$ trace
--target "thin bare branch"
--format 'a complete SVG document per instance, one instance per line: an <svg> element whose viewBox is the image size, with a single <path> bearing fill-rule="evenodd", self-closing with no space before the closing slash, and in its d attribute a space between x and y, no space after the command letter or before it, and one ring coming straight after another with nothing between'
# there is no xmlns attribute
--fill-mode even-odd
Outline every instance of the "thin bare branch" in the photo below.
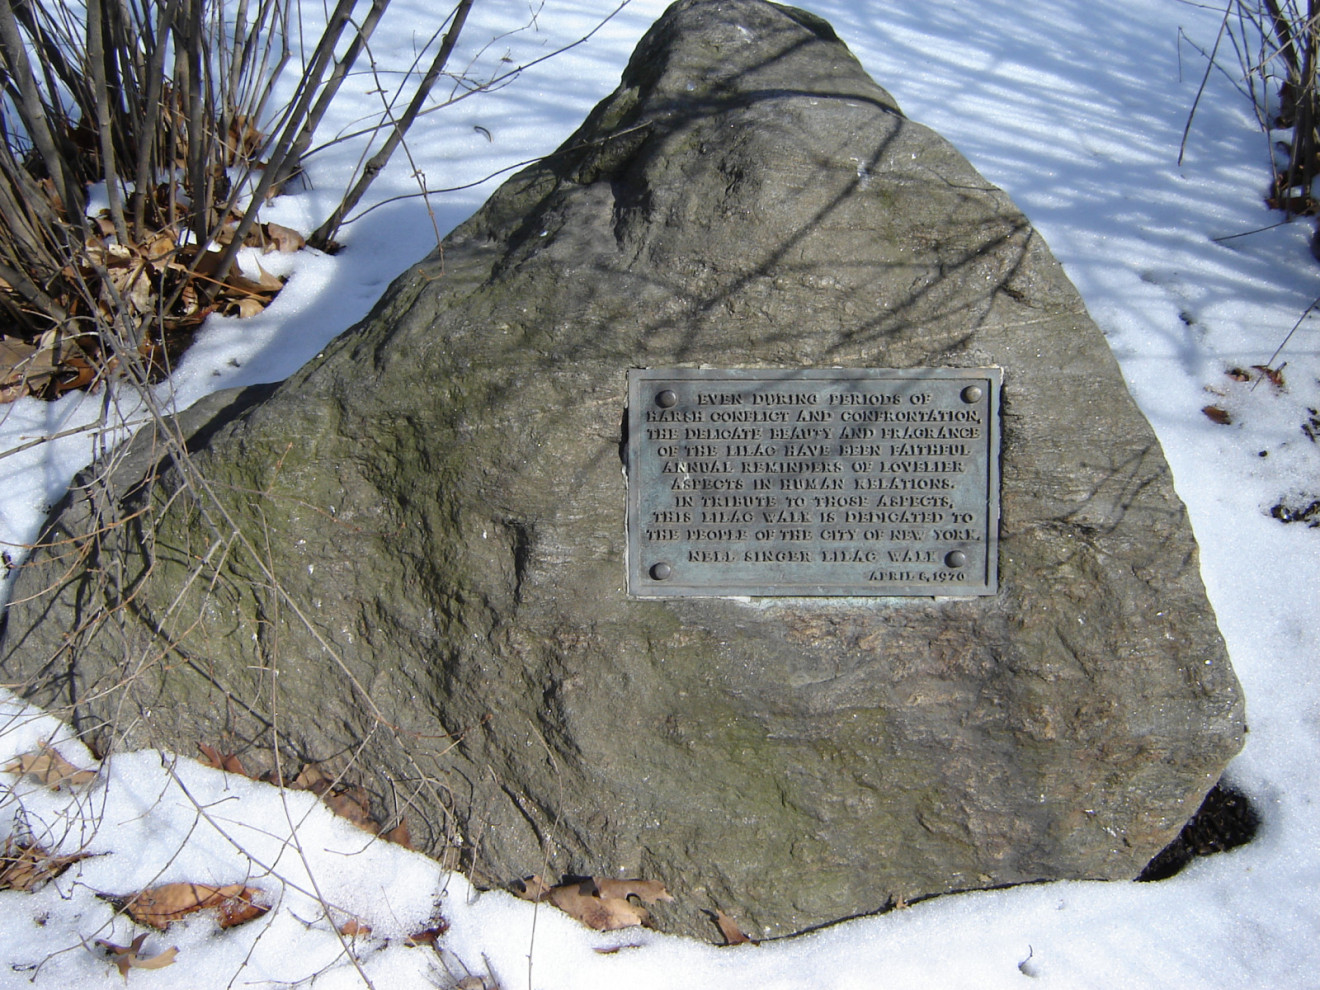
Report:
<svg viewBox="0 0 1320 990"><path fill-rule="evenodd" d="M1234 0L1230 0L1226 6L1214 46L1207 60L1206 68L1192 105L1187 117L1180 142L1177 164L1182 164L1191 127L1197 108L1204 93L1207 81L1215 64L1215 58L1220 44L1227 28Z"/></svg>
<svg viewBox="0 0 1320 990"><path fill-rule="evenodd" d="M310 146L314 135L348 73L367 44L376 26L389 4L389 0L372 0L372 5L367 17L359 27L343 57L336 61L334 69L324 85L316 103L308 114L284 161L279 165L274 181L277 186L282 184L301 167L304 154Z"/></svg>
<svg viewBox="0 0 1320 990"><path fill-rule="evenodd" d="M96 127L111 216L120 244L129 244L129 237L124 217L121 191L112 130L111 100L106 71L105 27L102 0L87 0L87 53L92 85Z"/></svg>
<svg viewBox="0 0 1320 990"><path fill-rule="evenodd" d="M357 203L392 156L425 103L436 80L445 67L466 22L473 0L460 0L453 13L452 22L430 67L420 83L408 107L396 123L380 150L368 161L355 185L343 198L331 215L308 239L309 244L323 248L332 240L344 217Z"/></svg>
<svg viewBox="0 0 1320 990"><path fill-rule="evenodd" d="M17 86L20 96L16 106L24 125L63 199L66 219L73 219L81 216L85 201L81 188L74 177L68 173L67 163L70 157L65 153L66 142L57 138L50 125L59 115L53 114L44 102L32 71L23 39L19 31L12 3L0 3L0 59L6 72Z"/></svg>

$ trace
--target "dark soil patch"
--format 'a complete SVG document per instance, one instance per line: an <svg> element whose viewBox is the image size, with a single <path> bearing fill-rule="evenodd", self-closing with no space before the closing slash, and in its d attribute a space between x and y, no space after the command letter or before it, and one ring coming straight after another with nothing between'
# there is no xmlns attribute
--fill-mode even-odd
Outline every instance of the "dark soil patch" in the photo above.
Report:
<svg viewBox="0 0 1320 990"><path fill-rule="evenodd" d="M1259 816L1245 795L1221 781L1207 795L1201 807L1173 841L1154 857L1137 878L1140 882L1164 880L1175 875L1195 858L1221 852L1247 843L1255 836L1260 824Z"/></svg>
<svg viewBox="0 0 1320 990"><path fill-rule="evenodd" d="M1284 523L1303 523L1310 528L1320 528L1320 499L1313 499L1307 503L1307 496L1304 496L1294 504L1289 504L1287 500L1282 500L1271 508L1270 513L1272 517Z"/></svg>

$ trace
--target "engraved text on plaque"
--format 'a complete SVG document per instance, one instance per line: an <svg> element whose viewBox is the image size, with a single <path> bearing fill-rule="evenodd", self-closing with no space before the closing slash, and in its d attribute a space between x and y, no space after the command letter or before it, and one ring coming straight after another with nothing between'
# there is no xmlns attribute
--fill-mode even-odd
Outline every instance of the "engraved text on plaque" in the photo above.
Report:
<svg viewBox="0 0 1320 990"><path fill-rule="evenodd" d="M999 368L941 369L774 370L644 369L629 371L628 456L628 592L635 597L724 596L984 596L996 592L999 491L999 390L1002 374Z"/></svg>

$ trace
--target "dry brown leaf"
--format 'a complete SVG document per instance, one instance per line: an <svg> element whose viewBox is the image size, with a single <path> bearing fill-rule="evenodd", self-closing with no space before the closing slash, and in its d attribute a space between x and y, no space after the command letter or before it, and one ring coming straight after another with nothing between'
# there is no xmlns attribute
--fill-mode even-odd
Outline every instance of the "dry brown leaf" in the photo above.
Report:
<svg viewBox="0 0 1320 990"><path fill-rule="evenodd" d="M396 827L380 833L381 837L387 841L401 846L406 849L412 849L411 839L409 827L406 819L402 819Z"/></svg>
<svg viewBox="0 0 1320 990"><path fill-rule="evenodd" d="M176 259L178 251L176 234L170 230L163 230L150 235L143 246L143 252L147 261L155 272L159 273L171 267L182 268Z"/></svg>
<svg viewBox="0 0 1320 990"><path fill-rule="evenodd" d="M93 220L97 230L102 238L108 238L114 236L116 231L108 210L102 208Z"/></svg>
<svg viewBox="0 0 1320 990"><path fill-rule="evenodd" d="M7 368L19 363L35 352L36 348L32 345L19 339L5 335L0 335L0 368Z"/></svg>
<svg viewBox="0 0 1320 990"><path fill-rule="evenodd" d="M154 956L144 957L139 953L148 934L142 933L135 938L130 946L120 946L105 940L97 940L96 944L106 950L125 981L130 968L151 969L159 969L172 964L178 951L176 947L170 947Z"/></svg>
<svg viewBox="0 0 1320 990"><path fill-rule="evenodd" d="M1272 368L1266 365L1255 364L1251 367L1265 377L1276 388L1281 389L1284 387L1283 366L1277 369Z"/></svg>
<svg viewBox="0 0 1320 990"><path fill-rule="evenodd" d="M269 910L269 906L258 901L262 891L243 886L240 893L226 898L214 906L218 908L218 922L221 929L231 928L263 915Z"/></svg>
<svg viewBox="0 0 1320 990"><path fill-rule="evenodd" d="M114 293L106 292L108 305L118 307L121 301L126 302L138 313L150 313L155 307L156 292L150 276L148 263L141 258L139 250L134 246L132 250L116 244L109 247L113 259L107 270L109 274L109 283Z"/></svg>
<svg viewBox="0 0 1320 990"><path fill-rule="evenodd" d="M594 882L589 880L576 884L566 884L555 887L549 893L547 898L550 903L592 929L599 931L612 931L645 924L650 916L644 907L625 898L603 898L598 895Z"/></svg>
<svg viewBox="0 0 1320 990"><path fill-rule="evenodd" d="M224 754L215 748L205 743L197 743L198 747L203 755L202 763L216 769L246 777L252 777L235 754Z"/></svg>
<svg viewBox="0 0 1320 990"><path fill-rule="evenodd" d="M140 257L140 252L136 245L128 244L112 243L104 247L104 263L109 267L125 267L134 264Z"/></svg>
<svg viewBox="0 0 1320 990"><path fill-rule="evenodd" d="M279 277L272 274L264 269L258 261L257 263L258 277L255 282L263 292L273 295L278 293L284 287L284 280Z"/></svg>
<svg viewBox="0 0 1320 990"><path fill-rule="evenodd" d="M657 881L634 879L622 880L607 878L576 878L551 887L538 875L521 880L521 890L515 890L518 896L534 902L545 900L589 927L602 932L646 924L650 914L638 901L649 903L674 900L662 884Z"/></svg>
<svg viewBox="0 0 1320 990"><path fill-rule="evenodd" d="M661 882L652 880L630 879L623 880L606 878L593 878L600 898L621 898L626 899L632 895L647 903L661 901L672 902L674 899Z"/></svg>
<svg viewBox="0 0 1320 990"><path fill-rule="evenodd" d="M31 383L28 378L27 369L36 350L34 346L18 339L0 335L0 402L11 402L28 394L31 390Z"/></svg>
<svg viewBox="0 0 1320 990"><path fill-rule="evenodd" d="M331 811L371 834L378 834L380 829L370 815L370 803L368 793L360 786L337 783L316 765L307 764L288 786L292 789L309 791L317 795Z"/></svg>
<svg viewBox="0 0 1320 990"><path fill-rule="evenodd" d="M152 957L144 957L134 954L130 964L132 968L151 969L159 969L172 964L178 951L177 947L170 947Z"/></svg>
<svg viewBox="0 0 1320 990"><path fill-rule="evenodd" d="M124 910L137 922L162 930L172 922L202 910L217 909L220 928L230 928L263 914L270 908L259 902L261 890L240 884L220 886L186 883L172 883L144 890L130 897L124 905Z"/></svg>
<svg viewBox="0 0 1320 990"><path fill-rule="evenodd" d="M739 924L732 918L717 908L713 917L725 940L725 945L731 945L749 944L756 945L760 943L750 938L741 928Z"/></svg>
<svg viewBox="0 0 1320 990"><path fill-rule="evenodd" d="M182 287L178 304L181 314L185 316L193 316L199 310L199 296L193 284L189 282Z"/></svg>
<svg viewBox="0 0 1320 990"><path fill-rule="evenodd" d="M56 193L54 181L48 177L37 181L37 184L40 188L42 192L42 198L50 203L51 206L57 214L63 213L63 206L61 197Z"/></svg>
<svg viewBox="0 0 1320 990"><path fill-rule="evenodd" d="M338 929L339 934L344 937L369 936L372 931L371 926L356 918L351 917L340 925Z"/></svg>
<svg viewBox="0 0 1320 990"><path fill-rule="evenodd" d="M240 114L233 119L229 126L228 142L225 149L227 156L226 163L232 165L251 158L259 151L264 138L263 133L254 126L250 115Z"/></svg>
<svg viewBox="0 0 1320 990"><path fill-rule="evenodd" d="M270 273L257 263L257 277L253 278L240 271L236 265L225 280L226 286L240 293L269 297L279 292L283 287L284 283L280 278Z"/></svg>
<svg viewBox="0 0 1320 990"><path fill-rule="evenodd" d="M8 336L0 337L0 401L9 402L28 394L40 392L58 371L58 361L56 357L57 334L52 330L43 335L36 345Z"/></svg>
<svg viewBox="0 0 1320 990"><path fill-rule="evenodd" d="M21 755L13 762L4 768L5 772L33 775L48 787L57 791L63 786L78 786L90 783L97 778L96 771L78 769L66 760L47 743L42 742L37 751Z"/></svg>
<svg viewBox="0 0 1320 990"><path fill-rule="evenodd" d="M245 318L255 315L263 310L283 287L283 281L268 272L258 262L257 267L258 275L255 279L246 275L235 266L225 279L220 294L226 302L224 310L228 315L236 315L240 318Z"/></svg>
<svg viewBox="0 0 1320 990"><path fill-rule="evenodd" d="M543 900L549 894L553 887L547 883L538 875L534 875L517 882L514 891L515 895L525 900L536 902Z"/></svg>
<svg viewBox="0 0 1320 990"><path fill-rule="evenodd" d="M434 945L440 936L444 935L449 930L449 923L442 918L437 918L435 924L428 928L409 935L406 939L406 944L411 947L426 945Z"/></svg>
<svg viewBox="0 0 1320 990"><path fill-rule="evenodd" d="M283 253L293 253L302 249L305 245L305 238L295 230L273 222L261 224L266 240L265 252L276 251Z"/></svg>
<svg viewBox="0 0 1320 990"><path fill-rule="evenodd" d="M291 789L310 791L319 796L333 785L333 780L317 764L306 764L300 770L297 776L290 782L284 785Z"/></svg>
<svg viewBox="0 0 1320 990"><path fill-rule="evenodd" d="M1208 405L1202 409L1203 413L1214 422L1221 425L1230 425L1232 421L1231 415L1221 407L1212 405Z"/></svg>
<svg viewBox="0 0 1320 990"><path fill-rule="evenodd" d="M71 864L87 857L87 852L63 856L52 855L35 843L25 844L11 838L6 840L0 856L0 890L32 891L59 875Z"/></svg>
<svg viewBox="0 0 1320 990"><path fill-rule="evenodd" d="M87 387L97 381L100 373L94 362L79 345L76 340L65 340L62 344L59 378L55 384L57 395L68 391Z"/></svg>
<svg viewBox="0 0 1320 990"><path fill-rule="evenodd" d="M257 315L264 311L267 304L258 297L250 296L245 296L234 301L230 314L240 319L246 319Z"/></svg>
<svg viewBox="0 0 1320 990"><path fill-rule="evenodd" d="M216 248L212 248L198 254L190 252L189 265L195 265L195 271L200 278L205 281L215 281L215 277L219 269L219 262L221 258L221 251Z"/></svg>
<svg viewBox="0 0 1320 990"><path fill-rule="evenodd" d="M369 801L365 791L361 787L353 786L335 790L321 795L321 799L336 815L347 820L359 828L376 835L378 828L369 813Z"/></svg>

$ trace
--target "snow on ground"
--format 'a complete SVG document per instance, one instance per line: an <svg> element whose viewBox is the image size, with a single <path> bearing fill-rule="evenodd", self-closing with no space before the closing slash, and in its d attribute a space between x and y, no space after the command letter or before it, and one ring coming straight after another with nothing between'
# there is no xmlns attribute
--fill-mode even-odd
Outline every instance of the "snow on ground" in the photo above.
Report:
<svg viewBox="0 0 1320 990"><path fill-rule="evenodd" d="M1261 204L1269 142L1259 130L1227 46L1195 113L1182 166L1178 146L1223 12L1193 3L1120 0L927 0L808 0L912 118L939 129L1028 213L1080 289L1163 444L1202 548L1202 572L1247 698L1251 734L1229 777L1255 801L1264 821L1257 841L1158 884L1060 883L944 898L782 942L725 950L644 931L596 936L554 911L471 888L422 857L360 834L310 799L151 752L107 759L95 783L51 791L32 778L0 773L0 829L92 854L37 893L0 893L0 986L99 986L119 978L92 942L130 943L135 931L98 894L124 894L163 882L245 883L265 889L278 909L225 933L203 915L146 938L143 956L178 947L173 966L129 973L131 982L156 987L446 987L469 973L496 978L502 987L571 988L621 982L635 988L1055 987L1315 987L1319 970L1320 799L1320 531L1268 517L1281 498L1320 497L1320 446L1301 431L1320 404L1320 351L1313 317L1303 322L1280 356L1286 387L1234 380L1227 371L1265 363L1320 290L1305 224L1281 225ZM213 319L174 378L175 402L184 406L212 389L282 379L365 313L391 280L490 195L492 182L430 197L435 223L414 193L418 182L400 159L371 192L380 206L344 229L342 254L293 258L291 283L264 314L242 322ZM415 165L431 188L462 186L554 147L614 85L635 42L664 7L660 0L634 0L586 43L531 69L510 85L427 116L409 139ZM105 397L70 397L49 405L26 399L0 410L0 537L14 556L71 477L108 439L81 426L103 415ZM506 1L476 5L465 36L477 76L530 60L588 32L613 6L601 0L550 0L530 7ZM308 190L277 202L266 218L310 230L342 188L359 149L343 142L313 157ZM0 768L48 738L73 765L95 765L65 727L9 698L0 703ZM397 0L373 44L379 56L413 51L415 30L436 20L422 0ZM339 106L333 128L346 131L380 107L366 80ZM440 952L403 947L399 937L431 925L436 904L452 926ZM372 935L341 939L334 930L351 916L371 925ZM1227 427L1201 414L1208 404L1230 413ZM18 449L33 439L71 430L65 439ZM594 948L637 945L609 955Z"/></svg>

